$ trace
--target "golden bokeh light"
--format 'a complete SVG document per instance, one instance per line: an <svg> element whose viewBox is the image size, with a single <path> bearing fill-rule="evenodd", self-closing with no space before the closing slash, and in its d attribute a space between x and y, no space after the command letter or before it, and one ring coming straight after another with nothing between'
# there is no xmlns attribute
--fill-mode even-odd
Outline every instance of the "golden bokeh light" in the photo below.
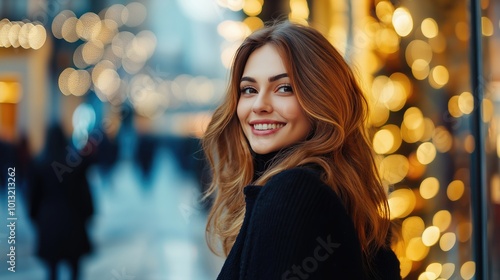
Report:
<svg viewBox="0 0 500 280"><path fill-rule="evenodd" d="M410 260L415 261L420 261L422 260L428 255L429 249L423 242L421 237L415 237L410 240L409 240L408 244L406 248L406 255Z"/></svg>
<svg viewBox="0 0 500 280"><path fill-rule="evenodd" d="M464 142L464 148L467 153L471 154L474 152L475 148L475 140L473 135L469 134L467 135L466 136Z"/></svg>
<svg viewBox="0 0 500 280"><path fill-rule="evenodd" d="M262 9L262 5L261 1L255 0L246 0L245 2L244 0L243 12L247 15L251 17L255 17L259 15L261 13Z"/></svg>
<svg viewBox="0 0 500 280"><path fill-rule="evenodd" d="M382 22L386 24L388 24L392 23L392 18L394 11L394 7L391 2L387 1L381 1L377 3L375 11L377 16L380 20Z"/></svg>
<svg viewBox="0 0 500 280"><path fill-rule="evenodd" d="M427 78L429 76L430 70L428 62L422 59L417 59L411 64L411 68L413 76L418 80L423 80Z"/></svg>
<svg viewBox="0 0 500 280"><path fill-rule="evenodd" d="M460 180L455 180L449 183L447 190L447 197L452 201L456 201L460 199L463 195L465 188L464 183Z"/></svg>
<svg viewBox="0 0 500 280"><path fill-rule="evenodd" d="M468 41L470 36L470 32L468 23L463 21L459 21L461 22L457 22L455 26L455 34L457 37L459 39L463 41Z"/></svg>
<svg viewBox="0 0 500 280"><path fill-rule="evenodd" d="M418 160L415 153L413 152L408 156L409 166L409 170L407 176L409 179L414 180L419 180L424 174L426 170L426 165L422 165Z"/></svg>
<svg viewBox="0 0 500 280"><path fill-rule="evenodd" d="M469 92L464 92L459 95L458 104L458 106L460 110L463 114L471 114L474 108L474 99L473 95Z"/></svg>
<svg viewBox="0 0 500 280"><path fill-rule="evenodd" d="M125 25L129 27L136 27L142 24L145 20L147 16L147 8L142 3L138 2L131 2L126 5L124 11L125 9L127 10L129 15L124 22Z"/></svg>
<svg viewBox="0 0 500 280"><path fill-rule="evenodd" d="M446 67L442 66L443 65L439 65L432 68L429 75L429 82L432 87L436 89L438 89L442 87L448 83L449 79L449 73Z"/></svg>
<svg viewBox="0 0 500 280"><path fill-rule="evenodd" d="M412 190L406 189L399 189L390 193L388 198L388 202L390 210L390 219L392 220L398 218L402 218L408 216L412 212L414 208L416 203L416 199L414 194Z"/></svg>
<svg viewBox="0 0 500 280"><path fill-rule="evenodd" d="M400 38L396 32L392 29L388 28L381 28L376 31L375 39L375 43L379 51L380 51L386 54L390 54L394 53L398 51L400 47Z"/></svg>
<svg viewBox="0 0 500 280"><path fill-rule="evenodd" d="M258 17L248 17L244 19L243 22L249 29L249 30L254 31L263 27L264 25L263 21Z"/></svg>
<svg viewBox="0 0 500 280"><path fill-rule="evenodd" d="M431 61L433 57L433 55L432 48L430 44L422 40L414 40L410 42L406 48L405 53L405 57L406 61L409 66L412 66L416 60L420 59L424 61L428 65Z"/></svg>
<svg viewBox="0 0 500 280"><path fill-rule="evenodd" d="M424 245L429 247L432 246L438 242L440 235L440 231L438 227L434 226L430 226L426 228L422 234L422 241Z"/></svg>
<svg viewBox="0 0 500 280"><path fill-rule="evenodd" d="M455 233L451 232L448 232L443 234L439 242L439 243L441 250L445 251L446 252L451 250L454 246L456 242L456 237Z"/></svg>
<svg viewBox="0 0 500 280"><path fill-rule="evenodd" d="M405 111L404 116L403 122L406 127L411 130L417 129L418 128L422 126L424 120L423 115L420 109L416 107L410 107Z"/></svg>
<svg viewBox="0 0 500 280"><path fill-rule="evenodd" d="M427 272L433 273L435 276L434 280L435 279L440 276L443 270L443 268L442 264L438 263L432 263L427 266L426 271Z"/></svg>
<svg viewBox="0 0 500 280"><path fill-rule="evenodd" d="M474 278L476 267L475 262L471 261L467 261L461 266L460 270L460 274L462 278L466 280Z"/></svg>
<svg viewBox="0 0 500 280"><path fill-rule="evenodd" d="M413 28L413 20L409 10L403 7L400 7L395 10L393 14L392 19L393 26L398 35L402 37L407 37L405 36L409 35Z"/></svg>
<svg viewBox="0 0 500 280"><path fill-rule="evenodd" d="M441 278L446 279L450 279L454 273L455 271L455 264L451 263L444 263L442 266L442 270L441 275L440 273Z"/></svg>
<svg viewBox="0 0 500 280"><path fill-rule="evenodd" d="M376 153L381 154L387 154L394 153L400 146L402 142L400 131L398 126L390 124L383 127L375 133L373 140L373 146Z"/></svg>
<svg viewBox="0 0 500 280"><path fill-rule="evenodd" d="M409 169L409 164L408 160L405 156L397 154L393 154L386 157L382 160L379 167L379 171L382 179L386 181L390 184L394 184L399 182L403 180L407 174Z"/></svg>
<svg viewBox="0 0 500 280"><path fill-rule="evenodd" d="M416 154L418 160L421 164L426 165L430 163L435 159L436 155L436 149L434 145L430 142L425 142L421 144L418 146Z"/></svg>
<svg viewBox="0 0 500 280"><path fill-rule="evenodd" d="M421 237L422 234L425 229L425 225L423 220L421 217L417 216L412 216L407 218L403 221L401 230L404 242L407 243L413 238L417 237Z"/></svg>
<svg viewBox="0 0 500 280"><path fill-rule="evenodd" d="M460 110L459 103L459 96L457 95L455 95L451 97L448 102L448 111L452 117L458 118L462 116L463 114L464 113Z"/></svg>
<svg viewBox="0 0 500 280"><path fill-rule="evenodd" d="M422 197L422 198L427 199L431 199L431 198L435 197L439 190L439 182L437 178L433 177L428 177L421 182L419 190Z"/></svg>
<svg viewBox="0 0 500 280"><path fill-rule="evenodd" d="M382 104L374 102L372 102L372 106L370 110L369 122L372 126L377 127L381 126L386 123L389 117L389 110Z"/></svg>
<svg viewBox="0 0 500 280"><path fill-rule="evenodd" d="M494 106L493 102L489 99L488 98L484 98L482 104L482 121L486 123L491 121L493 117L494 113Z"/></svg>
<svg viewBox="0 0 500 280"><path fill-rule="evenodd" d="M446 37L440 33L438 33L436 37L431 38L428 40L433 52L439 54L443 53L446 49L447 48L447 44Z"/></svg>
<svg viewBox="0 0 500 280"><path fill-rule="evenodd" d="M424 36L428 38L432 38L436 37L439 31L438 28L438 26L435 20L431 18L427 18L423 20L421 24L421 30Z"/></svg>
<svg viewBox="0 0 500 280"><path fill-rule="evenodd" d="M432 138L432 142L435 146L438 152L445 153L447 152L452 148L453 144L453 138L451 134L448 130L448 129L443 126L437 126L434 131Z"/></svg>
<svg viewBox="0 0 500 280"><path fill-rule="evenodd" d="M470 240L472 233L472 224L469 222L462 222L458 224L456 230L457 238L460 242L464 243Z"/></svg>
<svg viewBox="0 0 500 280"><path fill-rule="evenodd" d="M435 126L433 121L429 118L424 118L424 132L421 138L421 141L430 141L432 138L435 130Z"/></svg>
<svg viewBox="0 0 500 280"><path fill-rule="evenodd" d="M423 272L422 272L419 276L417 280L434 280L438 277L432 272L425 271Z"/></svg>
<svg viewBox="0 0 500 280"><path fill-rule="evenodd" d="M90 41L84 44L83 43L82 52L82 57L84 62L89 65L93 65L100 61L102 57L104 52L104 48L103 44L99 41Z"/></svg>
<svg viewBox="0 0 500 280"><path fill-rule="evenodd" d="M433 225L439 228L440 232L445 232L443 231L447 230L450 225L452 220L451 213L447 210L440 210L434 214L432 222Z"/></svg>
<svg viewBox="0 0 500 280"><path fill-rule="evenodd" d="M492 36L494 32L494 29L492 21L487 17L483 16L481 19L482 35L487 36Z"/></svg>

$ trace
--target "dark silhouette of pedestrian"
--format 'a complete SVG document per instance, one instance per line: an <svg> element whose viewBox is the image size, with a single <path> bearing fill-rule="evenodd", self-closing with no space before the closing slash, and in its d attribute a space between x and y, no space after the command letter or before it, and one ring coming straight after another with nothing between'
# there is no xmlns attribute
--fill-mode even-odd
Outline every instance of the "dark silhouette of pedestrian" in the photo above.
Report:
<svg viewBox="0 0 500 280"><path fill-rule="evenodd" d="M60 262L65 261L70 265L73 280L79 279L79 264L81 257L91 251L91 245L86 228L86 224L94 211L88 183L86 177L86 172L89 165L88 157L68 143L60 126L54 125L48 130L44 149L34 162L29 187L29 197L30 215L34 222L37 232L37 255L48 264L49 272L49 279L53 280L57 279L57 268Z"/></svg>

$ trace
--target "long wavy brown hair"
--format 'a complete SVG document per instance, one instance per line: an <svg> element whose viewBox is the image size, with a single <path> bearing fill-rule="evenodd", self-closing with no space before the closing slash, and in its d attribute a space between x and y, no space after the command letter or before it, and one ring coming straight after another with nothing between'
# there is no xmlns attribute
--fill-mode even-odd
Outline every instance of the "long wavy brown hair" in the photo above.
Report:
<svg viewBox="0 0 500 280"><path fill-rule="evenodd" d="M387 196L381 182L365 127L368 107L367 102L351 69L339 53L322 34L313 28L288 22L282 22L267 26L255 32L246 38L235 54L226 96L222 103L215 111L202 140L203 147L212 170L213 179L206 195L215 197L208 217L207 230L207 240L212 251L216 251L217 241L221 241L223 253L227 256L233 245L241 227L245 212L243 188L250 183L262 185L274 175L284 170L313 162L322 168L322 180L335 191L342 201L352 219L358 235L365 261L370 260L376 250L387 245L387 238L390 226ZM313 131L309 137L284 153L257 181L253 182L254 169L251 151L242 130L236 113L240 89L240 81L247 61L252 52L266 44L276 47L282 58L298 101L313 124Z"/></svg>

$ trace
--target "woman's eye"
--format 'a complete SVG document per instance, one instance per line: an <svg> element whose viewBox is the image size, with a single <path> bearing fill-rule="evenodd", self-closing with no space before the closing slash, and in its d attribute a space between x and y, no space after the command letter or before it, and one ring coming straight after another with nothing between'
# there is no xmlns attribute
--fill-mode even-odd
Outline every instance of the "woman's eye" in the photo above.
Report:
<svg viewBox="0 0 500 280"><path fill-rule="evenodd" d="M245 88L241 88L240 93L243 94L248 94L257 93L257 92L254 88L250 87L243 87Z"/></svg>
<svg viewBox="0 0 500 280"><path fill-rule="evenodd" d="M279 85L277 92L284 93L289 93L293 92L293 90L291 86L292 85L281 85L280 87Z"/></svg>

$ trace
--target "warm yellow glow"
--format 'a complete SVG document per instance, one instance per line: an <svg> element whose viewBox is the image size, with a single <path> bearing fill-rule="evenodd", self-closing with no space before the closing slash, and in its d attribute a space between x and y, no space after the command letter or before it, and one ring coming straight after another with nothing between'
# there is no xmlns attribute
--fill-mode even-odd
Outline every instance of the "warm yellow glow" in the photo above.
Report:
<svg viewBox="0 0 500 280"><path fill-rule="evenodd" d="M414 193L408 189L399 189L390 193L388 198L388 202L390 210L390 219L392 220L396 218L402 218L408 216L413 210L415 206L416 200Z"/></svg>
<svg viewBox="0 0 500 280"><path fill-rule="evenodd" d="M422 242L422 238L418 237L416 237L409 240L406 250L406 255L410 260L415 261L420 261L424 259L427 255L429 251L429 247L425 246L426 245Z"/></svg>
<svg viewBox="0 0 500 280"><path fill-rule="evenodd" d="M482 121L486 123L491 121L493 117L494 111L494 107L493 103L490 99L486 98L484 98L482 104Z"/></svg>
<svg viewBox="0 0 500 280"><path fill-rule="evenodd" d="M400 262L400 274L403 279L411 272L413 261L405 257L399 257L398 255L398 258ZM404 250L403 253L401 254L404 254Z"/></svg>
<svg viewBox="0 0 500 280"><path fill-rule="evenodd" d="M21 24L25 24L23 23L17 22L13 22L11 26L10 27L8 34L8 38L9 42L12 47L17 48L20 46L19 39L18 41L20 31L21 29Z"/></svg>
<svg viewBox="0 0 500 280"><path fill-rule="evenodd" d="M387 153L393 148L394 144L394 137L392 133L388 130L382 129L375 133L374 137L373 138L373 147L375 152L379 154L385 154Z"/></svg>
<svg viewBox="0 0 500 280"><path fill-rule="evenodd" d="M430 142L425 142L421 144L420 145L417 149L416 155L418 160L421 164L426 165L430 163L435 159L436 155L436 149L434 145Z"/></svg>
<svg viewBox="0 0 500 280"><path fill-rule="evenodd" d="M438 26L435 20L431 18L427 18L423 20L421 24L421 29L424 36L428 38L433 38L437 36L438 32Z"/></svg>
<svg viewBox="0 0 500 280"><path fill-rule="evenodd" d="M118 32L118 26L116 22L109 19L105 19L101 21L101 29L99 33L96 37L95 39L98 40L105 45L111 43L111 42L113 38Z"/></svg>
<svg viewBox="0 0 500 280"><path fill-rule="evenodd" d="M89 90L91 82L90 74L85 70L74 70L76 71L72 71L67 80L69 92L74 95L77 96L81 96L83 95Z"/></svg>
<svg viewBox="0 0 500 280"><path fill-rule="evenodd" d="M422 59L418 59L414 61L411 66L413 76L418 80L422 80L426 79L429 75L430 70L429 69L429 63Z"/></svg>
<svg viewBox="0 0 500 280"><path fill-rule="evenodd" d="M65 21L69 18L73 17L76 18L76 15L70 10L66 10L62 11L53 19L51 28L52 30L53 35L58 39L63 39L62 30L63 25Z"/></svg>
<svg viewBox="0 0 500 280"><path fill-rule="evenodd" d="M377 102L373 102L374 105L370 108L370 112L369 123L373 126L377 127L382 125L386 123L388 119L389 115L389 110L382 104Z"/></svg>
<svg viewBox="0 0 500 280"><path fill-rule="evenodd" d="M409 78L404 73L398 72L393 72L389 78L395 83L396 90L397 90L401 89L407 98L411 96L412 94L412 84Z"/></svg>
<svg viewBox="0 0 500 280"><path fill-rule="evenodd" d="M460 180L453 180L448 186L447 190L447 194L448 198L452 201L456 201L460 199L462 196L464 192L465 188L464 183Z"/></svg>
<svg viewBox="0 0 500 280"><path fill-rule="evenodd" d="M438 65L431 69L431 72L429 76L429 81L432 87L436 88L436 89L440 88L448 83L449 79L449 75L448 71L444 66L440 65Z"/></svg>
<svg viewBox="0 0 500 280"><path fill-rule="evenodd" d="M440 231L438 227L434 226L430 226L425 229L422 235L422 241L424 245L429 247L432 246L438 242L440 235Z"/></svg>
<svg viewBox="0 0 500 280"><path fill-rule="evenodd" d="M249 29L249 30L254 31L263 27L264 25L263 21L258 17L248 17L244 19L243 22Z"/></svg>
<svg viewBox="0 0 500 280"><path fill-rule="evenodd" d="M433 216L433 220L432 221L433 225L439 228L440 232L443 232L450 226L451 222L452 219L451 214L448 210L440 210Z"/></svg>
<svg viewBox="0 0 500 280"><path fill-rule="evenodd" d="M254 17L260 14L262 10L262 4L257 0L245 0L244 3L243 10L245 14L249 16Z"/></svg>
<svg viewBox="0 0 500 280"><path fill-rule="evenodd" d="M442 279L450 279L455 271L455 264L451 263L444 263L442 266L442 270L441 275L440 275Z"/></svg>
<svg viewBox="0 0 500 280"><path fill-rule="evenodd" d="M464 142L464 147L465 151L471 154L474 152L475 148L475 140L473 135L470 134L466 136Z"/></svg>
<svg viewBox="0 0 500 280"><path fill-rule="evenodd" d="M413 238L417 237L421 237L422 234L425 229L425 225L423 220L421 217L417 216L412 216L405 219L402 224L402 234L404 242L407 243Z"/></svg>
<svg viewBox="0 0 500 280"><path fill-rule="evenodd" d="M428 177L421 182L419 190L422 197L422 198L426 199L430 199L434 197L435 197L439 190L439 181L434 177Z"/></svg>
<svg viewBox="0 0 500 280"><path fill-rule="evenodd" d="M250 33L250 29L247 25L242 22L234 21L230 20L226 20L218 24L217 29L218 32L222 37L228 41L233 42L243 40Z"/></svg>
<svg viewBox="0 0 500 280"><path fill-rule="evenodd" d="M466 280L474 278L475 272L476 267L475 262L471 261L467 261L469 262L465 262L461 267L460 272L461 277Z"/></svg>
<svg viewBox="0 0 500 280"><path fill-rule="evenodd" d="M423 123L422 121L416 129L409 129L406 125L404 121L403 122L401 126L401 134L404 141L408 143L414 143L421 140L424 135L425 129L424 121Z"/></svg>
<svg viewBox="0 0 500 280"><path fill-rule="evenodd" d="M484 16L481 18L482 34L485 36L492 36L494 32L494 29L493 24L489 18Z"/></svg>
<svg viewBox="0 0 500 280"><path fill-rule="evenodd" d="M451 148L453 144L453 139L451 134L448 130L448 129L443 126L439 126L435 128L432 141L436 148L439 152L444 153L448 152Z"/></svg>
<svg viewBox="0 0 500 280"><path fill-rule="evenodd" d="M395 155L390 155L384 158L381 162L379 167L379 171L381 175L381 178L388 182L390 184L394 184L399 182L404 179L408 172L409 168L409 163L407 158L403 155L393 154Z"/></svg>
<svg viewBox="0 0 500 280"><path fill-rule="evenodd" d="M381 28L377 30L375 37L375 43L379 51L383 53L390 54L397 52L399 49L400 42L400 38L395 31L389 28Z"/></svg>
<svg viewBox="0 0 500 280"><path fill-rule="evenodd" d="M433 121L429 118L424 118L424 133L421 138L421 141L430 141L432 138L435 130L435 126Z"/></svg>
<svg viewBox="0 0 500 280"><path fill-rule="evenodd" d="M63 70L59 76L58 83L59 88L64 95L71 95L71 93L69 89L68 82L70 75L76 70L72 68L67 68Z"/></svg>
<svg viewBox="0 0 500 280"><path fill-rule="evenodd" d="M289 19L292 21L307 24L307 20L309 16L309 10L308 5L306 0L290 0L290 12Z"/></svg>
<svg viewBox="0 0 500 280"><path fill-rule="evenodd" d="M456 234L457 232L457 238L460 242L464 243L468 241L470 238L472 234L472 226L470 222L462 222L457 225Z"/></svg>
<svg viewBox="0 0 500 280"><path fill-rule="evenodd" d="M426 170L426 165L422 165L417 159L416 155L413 151L408 157L409 164L410 166L409 171L406 177L412 180L417 180L421 179L424 174Z"/></svg>
<svg viewBox="0 0 500 280"><path fill-rule="evenodd" d="M432 263L428 265L426 269L426 272L429 272L434 274L436 278L442 274L443 268L441 264L439 263Z"/></svg>
<svg viewBox="0 0 500 280"><path fill-rule="evenodd" d="M436 37L432 38L429 39L429 43L434 53L442 53L446 50L447 44L447 42L445 36L440 33L438 33Z"/></svg>
<svg viewBox="0 0 500 280"><path fill-rule="evenodd" d="M416 107L410 107L405 111L404 116L403 122L408 129L416 129L420 127L423 123L423 115L420 109Z"/></svg>
<svg viewBox="0 0 500 280"><path fill-rule="evenodd" d="M21 84L17 82L10 82L0 81L0 103L8 103L15 104L20 102L22 98L22 93Z"/></svg>
<svg viewBox="0 0 500 280"><path fill-rule="evenodd" d="M394 28L398 35L402 37L409 35L413 28L413 21L412 17L410 13L407 8L402 7L398 7L394 12L392 19L392 21Z"/></svg>
<svg viewBox="0 0 500 280"><path fill-rule="evenodd" d="M441 238L439 244L440 244L440 248L444 251L448 251L452 249L456 242L456 237L455 233L449 232L445 233L444 233Z"/></svg>
<svg viewBox="0 0 500 280"><path fill-rule="evenodd" d="M398 126L390 124L383 127L374 135L373 141L373 145L376 153L381 154L385 154L394 153L400 147L402 140L399 128Z"/></svg>
<svg viewBox="0 0 500 280"><path fill-rule="evenodd" d="M458 106L460 110L463 114L471 114L474 108L474 100L473 95L469 92L462 92L464 93L460 94L458 101Z"/></svg>
<svg viewBox="0 0 500 280"><path fill-rule="evenodd" d="M387 1L380 1L376 6L376 14L377 16L383 23L388 24L392 22L392 16L394 12L394 7L391 2Z"/></svg>
<svg viewBox="0 0 500 280"><path fill-rule="evenodd" d="M460 117L464 114L463 113L460 109L459 104L459 96L457 95L455 95L451 97L448 102L448 110L451 116L455 117L456 118Z"/></svg>
<svg viewBox="0 0 500 280"><path fill-rule="evenodd" d="M436 280L437 276L432 272L424 271L426 272L422 272L419 276L417 280Z"/></svg>
<svg viewBox="0 0 500 280"><path fill-rule="evenodd" d="M459 21L455 26L455 33L458 39L462 40L463 41L467 41L469 38L470 34L469 27L467 23L468 22Z"/></svg>
<svg viewBox="0 0 500 280"><path fill-rule="evenodd" d="M432 48L430 44L424 41L420 40L414 40L410 42L406 48L405 53L405 57L406 61L409 66L412 66L414 62L418 59L425 61L428 65L431 61L433 56Z"/></svg>

